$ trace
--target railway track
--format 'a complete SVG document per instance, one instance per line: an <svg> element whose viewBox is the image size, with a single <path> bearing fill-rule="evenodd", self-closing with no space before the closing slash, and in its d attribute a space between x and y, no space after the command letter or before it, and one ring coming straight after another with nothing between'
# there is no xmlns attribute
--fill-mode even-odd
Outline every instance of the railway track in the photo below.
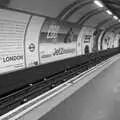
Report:
<svg viewBox="0 0 120 120"><path fill-rule="evenodd" d="M34 98L50 90L63 83L85 71L93 67L99 63L118 53L117 51L117 53L113 53L106 56L106 55L99 57L101 56L92 57L87 61L86 61L80 65L72 66L74 67L69 67L62 71L58 73L56 73L52 75L42 78L39 80L33 83L31 83L16 91L8 95L1 98L0 99L0 115L2 115L17 107Z"/></svg>

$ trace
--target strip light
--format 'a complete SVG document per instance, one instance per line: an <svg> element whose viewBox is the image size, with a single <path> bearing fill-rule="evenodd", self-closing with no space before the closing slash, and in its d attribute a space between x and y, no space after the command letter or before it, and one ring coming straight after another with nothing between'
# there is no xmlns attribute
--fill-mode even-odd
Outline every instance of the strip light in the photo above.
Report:
<svg viewBox="0 0 120 120"><path fill-rule="evenodd" d="M117 20L118 20L118 17L117 16L113 16L114 19Z"/></svg>
<svg viewBox="0 0 120 120"><path fill-rule="evenodd" d="M102 8L103 7L104 7L102 3L100 1L96 0L94 0L94 2L97 6Z"/></svg>
<svg viewBox="0 0 120 120"><path fill-rule="evenodd" d="M112 15L112 12L110 10L106 10L106 12L110 15Z"/></svg>

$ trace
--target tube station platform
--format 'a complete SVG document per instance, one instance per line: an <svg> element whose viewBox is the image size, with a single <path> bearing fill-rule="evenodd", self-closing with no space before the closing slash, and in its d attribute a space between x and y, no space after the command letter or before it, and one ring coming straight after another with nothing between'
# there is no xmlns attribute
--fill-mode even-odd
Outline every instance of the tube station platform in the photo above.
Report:
<svg viewBox="0 0 120 120"><path fill-rule="evenodd" d="M118 120L119 116L119 111L120 105L119 107L120 97L120 76L119 72L120 66L120 54L118 54L97 65L86 71L75 77L46 93L31 100L4 115L0 116L0 120L39 120L61 120L59 119L66 120L113 120L114 117L115 119L114 120Z"/></svg>
<svg viewBox="0 0 120 120"><path fill-rule="evenodd" d="M41 119L39 120L119 120L120 116L120 58L116 61L106 69L104 70L99 74L95 77L88 83L71 96L57 107L50 112Z"/></svg>

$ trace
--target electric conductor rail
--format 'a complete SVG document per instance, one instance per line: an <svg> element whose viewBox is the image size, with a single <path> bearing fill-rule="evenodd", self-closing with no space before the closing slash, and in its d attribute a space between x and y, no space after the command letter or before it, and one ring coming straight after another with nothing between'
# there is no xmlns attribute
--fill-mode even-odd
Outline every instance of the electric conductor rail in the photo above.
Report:
<svg viewBox="0 0 120 120"><path fill-rule="evenodd" d="M102 56L92 57L87 61L83 63L82 64L67 68L65 70L55 74L41 79L34 83L30 83L29 85L24 87L19 90L18 90L15 92L1 98L0 99L0 115L2 115L19 106L36 97L48 91L65 82L72 78L89 69L95 66L96 65L118 53L118 50L117 52Z"/></svg>

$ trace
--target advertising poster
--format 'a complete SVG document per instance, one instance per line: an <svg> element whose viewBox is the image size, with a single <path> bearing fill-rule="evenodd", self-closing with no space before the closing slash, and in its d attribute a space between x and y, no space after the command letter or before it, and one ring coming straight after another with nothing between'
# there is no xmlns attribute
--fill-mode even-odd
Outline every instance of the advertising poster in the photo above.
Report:
<svg viewBox="0 0 120 120"><path fill-rule="evenodd" d="M30 17L29 15L22 13L11 11L3 9L0 9L0 73L9 72L14 71L12 70L20 69L25 67L24 54L24 41L26 28Z"/></svg>
<svg viewBox="0 0 120 120"><path fill-rule="evenodd" d="M115 36L114 43L114 48L119 47L120 35L120 34L117 33Z"/></svg>
<svg viewBox="0 0 120 120"><path fill-rule="evenodd" d="M109 48L114 48L114 33L110 32L107 32L104 37L102 42L102 46L103 50L105 50Z"/></svg>
<svg viewBox="0 0 120 120"><path fill-rule="evenodd" d="M102 31L99 36L98 41L98 51L102 50L102 36L103 38L104 31Z"/></svg>
<svg viewBox="0 0 120 120"><path fill-rule="evenodd" d="M80 31L79 36L78 34L77 45L77 54L78 56L83 54L83 47L82 38L84 34L84 30L83 27Z"/></svg>
<svg viewBox="0 0 120 120"><path fill-rule="evenodd" d="M80 32L79 35L77 42L77 51L78 55L80 55L83 54L81 55L87 54L92 52L93 46L93 34L95 30L96 29L91 28L83 27Z"/></svg>
<svg viewBox="0 0 120 120"><path fill-rule="evenodd" d="M50 19L46 19L46 20L43 25L41 29L40 37L39 41L39 45L40 63L46 63L50 62L64 59L76 56L76 48L77 38L79 31L79 29L75 28L74 27L67 24Z"/></svg>
<svg viewBox="0 0 120 120"><path fill-rule="evenodd" d="M98 50L98 40L100 39L98 39L101 33L101 31L99 30L95 30L93 33L93 45L92 52L97 52Z"/></svg>
<svg viewBox="0 0 120 120"><path fill-rule="evenodd" d="M41 27L43 23L45 18L41 17L33 16L32 17L28 26L27 32L26 32L25 47L25 51L26 63L27 67L31 67L34 66L39 65L39 55L38 50L39 52L38 48L39 50L39 39Z"/></svg>

